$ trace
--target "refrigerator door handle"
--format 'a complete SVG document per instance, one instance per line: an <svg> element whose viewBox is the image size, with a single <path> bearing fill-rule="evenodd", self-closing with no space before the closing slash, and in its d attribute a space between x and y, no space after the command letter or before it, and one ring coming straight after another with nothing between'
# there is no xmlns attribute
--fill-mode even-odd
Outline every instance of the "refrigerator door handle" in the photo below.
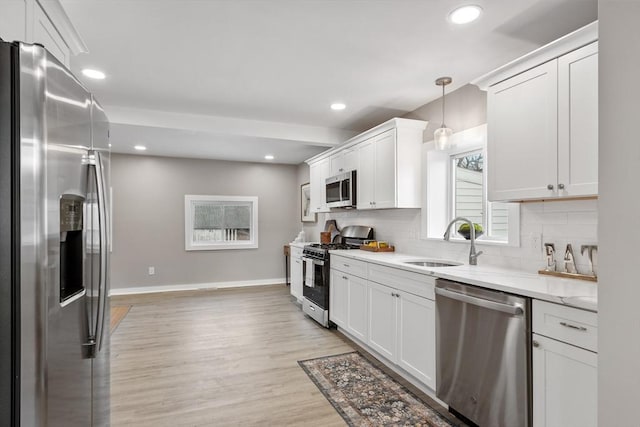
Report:
<svg viewBox="0 0 640 427"><path fill-rule="evenodd" d="M100 248L100 268L98 292L98 307L97 311L95 341L96 341L97 351L101 351L104 332L104 327L107 293L107 253L108 249L107 234L107 216L104 179L104 172L101 159L99 152L95 151L90 153L93 158L91 164L95 170L97 196Z"/></svg>

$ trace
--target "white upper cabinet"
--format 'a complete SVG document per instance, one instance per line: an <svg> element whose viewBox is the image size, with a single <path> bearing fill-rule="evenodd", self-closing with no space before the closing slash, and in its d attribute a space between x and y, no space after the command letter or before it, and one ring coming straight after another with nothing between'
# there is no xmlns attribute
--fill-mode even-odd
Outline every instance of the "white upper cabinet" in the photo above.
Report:
<svg viewBox="0 0 640 427"><path fill-rule="evenodd" d="M487 103L488 129L487 154L488 174L488 196L490 201L503 200L514 200L546 197L551 193L546 186L555 185L557 170L557 64L552 61L493 86L489 90Z"/></svg>
<svg viewBox="0 0 640 427"><path fill-rule="evenodd" d="M34 19L33 36L34 42L41 44L62 63L69 67L70 65L71 51L53 24L43 10L37 4L34 10Z"/></svg>
<svg viewBox="0 0 640 427"><path fill-rule="evenodd" d="M391 129L361 144L358 149L359 155L358 184L357 205L358 209L377 209L398 207L396 203L396 130Z"/></svg>
<svg viewBox="0 0 640 427"><path fill-rule="evenodd" d="M559 196L589 196L598 194L598 44L597 42L558 58L558 163L563 166L558 169L558 185L563 185L565 189L559 189Z"/></svg>
<svg viewBox="0 0 640 427"><path fill-rule="evenodd" d="M325 181L330 175L330 158L326 158L310 165L310 194L311 212L319 213L320 212L329 212L329 209L326 205Z"/></svg>
<svg viewBox="0 0 640 427"><path fill-rule="evenodd" d="M489 88L488 97L488 182L489 200L494 201L540 199L593 196L597 195L598 165L598 66L596 42L510 78Z"/></svg>
<svg viewBox="0 0 640 427"><path fill-rule="evenodd" d="M593 23L472 82L488 92L487 101L488 139L487 143L488 195L490 201L515 201L598 196L598 58L597 23Z"/></svg>
<svg viewBox="0 0 640 427"><path fill-rule="evenodd" d="M71 56L88 51L82 39L73 26L59 1L55 0L48 0L44 2L33 0L2 1L2 13L0 13L0 37L6 41L19 41L29 43L37 43L42 45L55 57L69 68Z"/></svg>
<svg viewBox="0 0 640 427"><path fill-rule="evenodd" d="M359 161L357 173L357 194L356 196L358 209L373 209L373 202L375 199L375 185L376 163L376 149L375 140L374 138L361 144L358 147L358 157Z"/></svg>
<svg viewBox="0 0 640 427"><path fill-rule="evenodd" d="M423 135L427 122L416 120L395 118L373 128L326 152L307 160L310 167L311 195L311 202L314 212L328 212L324 199L324 179L330 176L356 169L357 185L356 203L358 209L417 208L421 206L420 194L421 186L421 171L420 166ZM326 172L323 179L322 171Z"/></svg>
<svg viewBox="0 0 640 427"><path fill-rule="evenodd" d="M334 176L339 174L348 172L357 169L358 165L358 160L357 151L353 149L346 149L335 154L330 157L330 176Z"/></svg>

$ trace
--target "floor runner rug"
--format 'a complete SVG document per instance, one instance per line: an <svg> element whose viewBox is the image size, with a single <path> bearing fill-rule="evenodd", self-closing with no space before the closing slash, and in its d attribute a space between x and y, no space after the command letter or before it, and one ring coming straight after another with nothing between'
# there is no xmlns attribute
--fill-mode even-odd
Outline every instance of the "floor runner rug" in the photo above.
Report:
<svg viewBox="0 0 640 427"><path fill-rule="evenodd" d="M419 426L448 427L453 425L437 411L371 363L358 352L344 354L300 361L298 363L347 423L351 426Z"/></svg>

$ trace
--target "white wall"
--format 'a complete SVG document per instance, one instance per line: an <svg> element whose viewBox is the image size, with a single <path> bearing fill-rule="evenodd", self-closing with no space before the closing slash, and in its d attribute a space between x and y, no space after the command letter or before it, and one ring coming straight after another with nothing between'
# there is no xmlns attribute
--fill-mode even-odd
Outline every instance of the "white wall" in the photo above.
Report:
<svg viewBox="0 0 640 427"><path fill-rule="evenodd" d="M582 272L588 270L588 261L580 253L581 244L597 244L598 203L594 200L570 201L527 203L521 205L521 247L517 248L485 245L478 245L484 252L477 261L482 265L492 265L534 272L544 266L545 261L540 242L555 243L557 252L556 259L560 269L563 251L567 243L572 244L578 267ZM420 240L421 209L394 209L392 210L356 211L346 211L319 215L322 225L327 218L336 219L339 227L347 225L365 225L374 227L378 240L387 240L396 247L397 251L424 256L444 258L468 263L469 246L467 242L454 243L437 240ZM536 246L531 244L532 236L538 240Z"/></svg>
<svg viewBox="0 0 640 427"><path fill-rule="evenodd" d="M599 375L599 426L640 426L638 411L640 391L640 289L639 273L640 257L638 245L640 241L640 200L638 186L640 182L640 145L638 141L638 124L640 92L640 54L638 48L640 44L640 2L636 0L599 0L599 130L600 152L599 158L600 222L599 228L601 256L599 291Z"/></svg>

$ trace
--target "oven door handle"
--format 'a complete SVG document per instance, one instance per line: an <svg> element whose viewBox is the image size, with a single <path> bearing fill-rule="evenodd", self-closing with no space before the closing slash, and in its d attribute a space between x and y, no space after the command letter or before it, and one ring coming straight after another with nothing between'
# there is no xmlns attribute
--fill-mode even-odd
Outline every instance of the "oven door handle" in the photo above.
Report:
<svg viewBox="0 0 640 427"><path fill-rule="evenodd" d="M519 304L512 305L493 301L464 294L441 288L435 288L435 293L444 297L467 303L489 309L506 313L513 315L520 315L524 313L523 307Z"/></svg>
<svg viewBox="0 0 640 427"><path fill-rule="evenodd" d="M325 261L319 260L314 258L306 257L303 256L302 259L304 261L308 261L315 265L325 266Z"/></svg>

